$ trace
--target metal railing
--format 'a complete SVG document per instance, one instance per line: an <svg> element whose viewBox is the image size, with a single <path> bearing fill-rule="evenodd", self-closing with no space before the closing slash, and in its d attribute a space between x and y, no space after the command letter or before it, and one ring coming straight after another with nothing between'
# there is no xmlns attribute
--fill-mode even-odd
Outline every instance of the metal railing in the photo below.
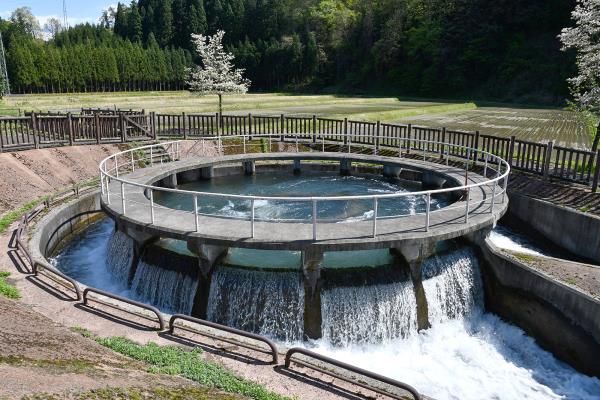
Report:
<svg viewBox="0 0 600 400"><path fill-rule="evenodd" d="M47 263L42 261L36 260L33 264L33 273L36 277L39 274L43 274L49 279L58 284L64 287L69 288L64 281L68 282L72 287L76 294L76 301L80 301L82 299L82 295L81 290L78 283L72 278L61 272Z"/></svg>
<svg viewBox="0 0 600 400"><path fill-rule="evenodd" d="M182 314L174 314L169 321L169 333L174 334L175 327L176 328L182 329L192 333L202 333L182 325L175 325L176 320L182 320L215 329L258 341L266 344L271 349L270 353L272 356L272 363L278 365L279 361L278 353L276 345L270 340L260 335L233 328L212 322L192 317ZM225 338L217 338L220 340L230 342L234 344L254 350L257 348L235 341L231 341Z"/></svg>
<svg viewBox="0 0 600 400"><path fill-rule="evenodd" d="M127 313L133 313L130 311L122 308L110 303L101 300L97 298L90 298L88 293L94 293L109 298L150 311L157 316L157 321L151 320L158 323L160 332L165 329L165 322L162 314L156 307L121 296L102 290L90 287L88 287L83 292L83 304L88 306L88 301L92 300L97 303ZM152 320L151 319L143 315L135 313L136 316Z"/></svg>
<svg viewBox="0 0 600 400"><path fill-rule="evenodd" d="M249 237L255 238L255 223L260 222L303 222L312 224L312 239L317 240L318 224L330 222L372 221L371 236L378 237L378 221L387 219L422 215L423 227L428 232L432 214L462 208L464 223L468 223L470 214L481 211L476 207L489 201L489 213L493 212L495 205L505 200L510 166L504 159L492 153L461 145L417 139L397 139L398 143L393 146L353 144L352 140L360 139L360 135L355 135L344 144L326 139L324 133L316 143L302 139L298 136L282 138L280 134L252 134L200 138L193 147L201 152L209 147L217 150L219 154L248 154L252 137L264 140L262 148L272 153L274 142L287 144L289 154L295 154L305 147L322 152L342 152L351 158L353 154L381 154L385 151L399 159L409 156L414 160L429 162L420 166L430 168L436 164L448 169L457 164L464 170L464 185L431 190L372 195L301 197L236 195L232 194L183 190L142 184L122 176L142 166L152 166L156 164L156 154L160 153L160 163L165 162L162 154L167 153L169 161L181 159L180 141L176 141L139 147L111 155L100 163L101 184L103 200L109 205L114 201L120 201L122 214L127 215L127 204L135 204L135 200L127 199L126 194L132 186L144 191L150 202L146 204L151 223L156 223L156 210L185 213L197 221L200 216L214 216L250 222ZM256 205L258 201L270 201L296 203L304 202L312 205L311 217L306 219L273 219L257 216ZM340 219L318 218L319 205L328 202L354 202L371 202L370 218ZM216 198L233 202L244 201L249 210L244 216L229 216L213 213L205 213L198 209L199 198ZM425 211L394 215L379 215L378 206L381 201L408 197L420 198L425 207ZM193 211L177 210L158 205L154 202L155 191L186 196ZM433 197L454 193L466 200L435 210L430 208ZM484 179L478 182L469 183L469 173L477 162L481 166ZM489 193L480 199L470 197L474 188L488 188ZM421 146L421 150L408 152L415 144ZM196 223L196 232L201 226ZM112 182L117 182L117 190ZM264 147L268 139L269 145Z"/></svg>
<svg viewBox="0 0 600 400"><path fill-rule="evenodd" d="M421 395L416 389L409 385L404 383L364 369L340 361L302 348L290 348L286 354L285 359L285 367L289 369L292 362L344 381L361 387L383 395L398 399L404 399L405 397L377 387L370 385L362 380L351 378L335 372L329 369L319 367L298 359L291 360L294 354L300 354L337 367L348 371L385 384L409 392L415 400L421 400Z"/></svg>

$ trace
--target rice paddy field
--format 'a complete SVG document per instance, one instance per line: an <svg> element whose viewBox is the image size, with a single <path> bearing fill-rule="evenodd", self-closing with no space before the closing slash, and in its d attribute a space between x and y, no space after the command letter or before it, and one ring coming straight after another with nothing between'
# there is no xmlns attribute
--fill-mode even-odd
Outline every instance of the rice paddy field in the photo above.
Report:
<svg viewBox="0 0 600 400"><path fill-rule="evenodd" d="M299 115L314 114L322 117L343 118L358 120L410 123L417 125L474 131L501 136L510 136L538 142L553 140L559 145L580 148L590 148L592 140L592 133L585 122L577 113L559 109L540 109L478 106L473 103L420 100L404 100L392 97L372 97L325 95L301 95L277 93L224 96L224 112L234 114L295 114ZM0 115L17 115L25 111L78 111L82 108L108 108L143 109L160 113L214 113L218 110L217 96L197 96L184 91L174 92L85 93L81 94L26 95L6 97L0 104Z"/></svg>

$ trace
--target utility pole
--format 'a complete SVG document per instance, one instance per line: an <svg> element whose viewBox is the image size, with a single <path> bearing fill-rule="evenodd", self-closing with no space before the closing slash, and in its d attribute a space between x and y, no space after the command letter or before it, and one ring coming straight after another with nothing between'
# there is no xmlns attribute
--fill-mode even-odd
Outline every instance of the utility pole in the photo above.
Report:
<svg viewBox="0 0 600 400"><path fill-rule="evenodd" d="M67 11L66 0L63 0L63 29L67 29L68 28L68 24Z"/></svg>
<svg viewBox="0 0 600 400"><path fill-rule="evenodd" d="M10 86L7 68L6 63L6 58L5 51L2 38L2 34L0 30L0 78L4 78L3 79L6 85L6 94L10 96Z"/></svg>

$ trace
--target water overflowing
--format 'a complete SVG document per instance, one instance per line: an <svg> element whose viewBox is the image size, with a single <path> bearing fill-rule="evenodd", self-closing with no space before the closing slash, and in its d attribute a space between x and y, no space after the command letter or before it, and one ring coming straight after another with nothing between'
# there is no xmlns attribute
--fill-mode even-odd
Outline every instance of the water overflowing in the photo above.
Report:
<svg viewBox="0 0 600 400"><path fill-rule="evenodd" d="M300 341L303 337L304 311L304 289L301 274L297 272L278 272L249 270L220 266L213 275L210 290L207 315L208 319L212 321L241 329L277 338L286 342Z"/></svg>
<svg viewBox="0 0 600 400"><path fill-rule="evenodd" d="M114 230L108 243L108 246L106 260L107 265L113 277L117 280L123 282L128 283L132 261L134 245L133 239L124 233L118 230Z"/></svg>
<svg viewBox="0 0 600 400"><path fill-rule="evenodd" d="M409 280L394 283L354 286L345 286L335 287L322 291L321 298L323 341L337 347L345 347L355 344L376 344L399 338L403 338L416 333L416 303L412 284Z"/></svg>
<svg viewBox="0 0 600 400"><path fill-rule="evenodd" d="M548 254L538 247L533 242L523 235L521 235L504 226L498 225L491 231L489 238L494 245L500 248L514 252L528 254L540 257L546 257Z"/></svg>
<svg viewBox="0 0 600 400"><path fill-rule="evenodd" d="M194 298L198 284L197 276L192 276L185 273L155 265L142 259L139 263L135 274L131 284L131 292L137 299L155 305L160 309L168 312L190 314L193 307Z"/></svg>
<svg viewBox="0 0 600 400"><path fill-rule="evenodd" d="M478 261L472 249L466 247L440 256L435 255L424 262L422 267L423 281L428 306L429 318L430 323L434 324L448 320L460 318L473 313L481 313L483 309L483 290Z"/></svg>

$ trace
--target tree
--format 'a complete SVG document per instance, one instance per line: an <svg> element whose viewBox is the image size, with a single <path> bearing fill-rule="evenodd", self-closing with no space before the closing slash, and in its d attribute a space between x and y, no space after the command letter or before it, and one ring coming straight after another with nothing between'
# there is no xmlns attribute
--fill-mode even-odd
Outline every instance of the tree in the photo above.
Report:
<svg viewBox="0 0 600 400"><path fill-rule="evenodd" d="M58 18L52 17L50 17L47 21L44 26L44 31L48 33L52 39L56 38L57 34L61 32L64 28L61 22Z"/></svg>
<svg viewBox="0 0 600 400"><path fill-rule="evenodd" d="M143 33L142 28L142 19L137 5L134 0L133 0L130 6L130 13L128 22L129 24L129 38L134 42L141 42Z"/></svg>
<svg viewBox="0 0 600 400"><path fill-rule="evenodd" d="M173 19L172 8L170 0L163 0L160 4L158 11L157 28L157 32L156 36L158 39L159 44L163 47L169 46L173 38Z"/></svg>
<svg viewBox="0 0 600 400"><path fill-rule="evenodd" d="M600 113L600 0L580 0L572 13L572 18L575 22L575 26L563 29L559 37L563 44L563 50L573 49L576 51L577 75L569 80L570 86L575 99L582 108L596 113Z"/></svg>
<svg viewBox="0 0 600 400"><path fill-rule="evenodd" d="M226 51L223 47L222 41L225 34L224 31L218 30L214 36L208 36L193 34L192 39L196 52L201 57L202 66L197 66L189 70L189 78L187 82L191 91L200 94L217 94L219 98L219 114L222 115L222 96L227 93L246 93L250 86L251 82L243 77L244 69L236 69L233 64L234 55Z"/></svg>
<svg viewBox="0 0 600 400"><path fill-rule="evenodd" d="M41 30L39 22L36 17L32 13L30 7L21 7L14 10L11 16L10 20L16 26L16 30L30 37L37 38L41 37Z"/></svg>

